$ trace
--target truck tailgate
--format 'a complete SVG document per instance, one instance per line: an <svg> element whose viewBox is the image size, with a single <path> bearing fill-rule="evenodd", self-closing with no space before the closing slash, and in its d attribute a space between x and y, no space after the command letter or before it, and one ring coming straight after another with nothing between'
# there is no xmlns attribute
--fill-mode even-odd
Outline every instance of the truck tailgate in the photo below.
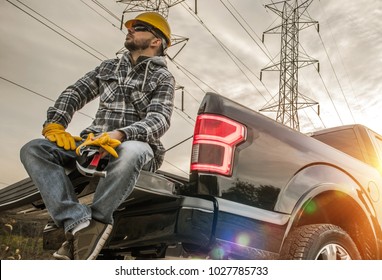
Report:
<svg viewBox="0 0 382 280"><path fill-rule="evenodd" d="M161 244L171 245L180 242L184 242L202 247L208 245L211 240L213 220L214 218L214 202L202 198L192 197L185 197L178 194L179 188L184 183L159 174L142 171L137 183L131 194L120 206L114 214L114 223L113 230L107 244L104 246L104 250L122 251L127 252L139 248L154 246ZM53 222L49 222L44 230L44 249L57 249L64 240L63 230L56 227ZM90 183L83 191L82 201L85 203L91 203L96 184Z"/></svg>

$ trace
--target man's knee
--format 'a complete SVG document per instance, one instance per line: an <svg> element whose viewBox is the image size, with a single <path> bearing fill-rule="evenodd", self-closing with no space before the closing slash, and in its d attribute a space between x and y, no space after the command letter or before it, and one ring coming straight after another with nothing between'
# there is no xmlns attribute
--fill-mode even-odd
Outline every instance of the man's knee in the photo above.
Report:
<svg viewBox="0 0 382 280"><path fill-rule="evenodd" d="M123 156L138 157L142 155L150 154L154 154L149 144L145 142L137 141L125 141L119 146L118 153Z"/></svg>
<svg viewBox="0 0 382 280"><path fill-rule="evenodd" d="M127 165L134 165L141 166L145 164L153 158L153 153L152 149L149 144L139 141L125 141L118 147L117 152L119 156L117 160L118 164Z"/></svg>
<svg viewBox="0 0 382 280"><path fill-rule="evenodd" d="M34 139L25 144L20 150L20 158L22 163L25 163L25 160L35 153L36 153L36 149L40 149L42 144L42 141L47 141L44 139Z"/></svg>

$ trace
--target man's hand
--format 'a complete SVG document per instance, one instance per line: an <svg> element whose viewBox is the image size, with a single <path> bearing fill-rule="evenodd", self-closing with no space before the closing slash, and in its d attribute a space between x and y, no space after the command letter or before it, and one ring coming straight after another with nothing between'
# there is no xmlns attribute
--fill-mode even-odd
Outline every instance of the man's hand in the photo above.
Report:
<svg viewBox="0 0 382 280"><path fill-rule="evenodd" d="M118 155L114 148L121 144L121 141L117 139L113 138L112 137L117 137L121 137L121 135L114 133L112 133L112 136L111 138L110 133L104 133L96 137L95 137L93 133L90 133L85 141L76 149L76 152L79 156L81 147L86 146L99 146L100 148L100 153L101 157L103 157L108 153L117 158L119 156ZM123 138L118 138L121 139Z"/></svg>
<svg viewBox="0 0 382 280"><path fill-rule="evenodd" d="M126 137L124 133L120 131L116 130L112 131L106 133L109 135L110 139L114 139L119 141L122 142L124 141ZM95 139L100 137L103 135L98 135L100 136L95 137Z"/></svg>
<svg viewBox="0 0 382 280"><path fill-rule="evenodd" d="M73 136L69 133L65 131L65 127L60 124L54 123L48 123L43 127L42 134L45 138L52 142L56 142L57 146L64 148L66 150L75 150L76 148L76 141L81 141L82 139L81 137L77 136Z"/></svg>
<svg viewBox="0 0 382 280"><path fill-rule="evenodd" d="M126 139L125 134L117 130L115 130L113 131L107 132L108 136L109 134L110 139L122 142ZM101 158L104 158L109 152L105 150L105 149L101 147L99 150L99 151ZM97 139L101 137L103 135L98 135L98 136L93 139ZM118 158L118 155L117 156Z"/></svg>

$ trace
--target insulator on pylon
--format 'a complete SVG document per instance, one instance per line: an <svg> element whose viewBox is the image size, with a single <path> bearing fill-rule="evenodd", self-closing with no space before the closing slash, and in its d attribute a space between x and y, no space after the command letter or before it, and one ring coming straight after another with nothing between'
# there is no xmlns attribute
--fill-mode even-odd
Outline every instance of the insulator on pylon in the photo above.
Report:
<svg viewBox="0 0 382 280"><path fill-rule="evenodd" d="M124 15L123 13L121 19L120 30L124 29L123 28L124 20Z"/></svg>
<svg viewBox="0 0 382 280"><path fill-rule="evenodd" d="M184 112L184 87L182 87L181 100L181 111Z"/></svg>

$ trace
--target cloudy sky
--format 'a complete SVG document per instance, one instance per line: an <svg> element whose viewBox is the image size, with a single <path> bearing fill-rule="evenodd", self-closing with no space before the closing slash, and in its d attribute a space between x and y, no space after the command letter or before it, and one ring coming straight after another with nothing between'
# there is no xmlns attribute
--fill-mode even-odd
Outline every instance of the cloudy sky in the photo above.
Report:
<svg viewBox="0 0 382 280"><path fill-rule="evenodd" d="M46 110L66 87L107 58L114 58L123 45L126 30L120 30L120 19L127 5L111 0L2 0L0 4L0 140L0 188L19 181L27 176L19 160L19 151L23 144L34 138L41 137L41 126L45 119ZM193 134L194 120L198 107L206 91L215 91L257 111L278 94L278 72L264 72L262 81L259 80L261 69L279 60L280 35L266 35L264 45L260 39L263 32L281 22L279 16L264 7L273 0L199 0L195 14L195 0L187 0L170 8L168 19L174 35L188 40L173 46L168 53L174 60L167 63L175 76L178 85L184 87L184 112L181 111L181 90L177 90L176 105L171 128L163 139L165 146L170 148ZM319 34L314 26L300 32L300 48L321 64L319 73L316 64L302 68L299 73L299 92L320 103L320 116L317 115L317 105L299 112L301 132L307 132L345 124L360 123L368 126L377 132L382 133L381 111L382 65L382 5L380 0L314 0L308 9L309 15L319 22ZM187 177L188 170L191 141L187 141L168 152L162 169ZM97 101L85 106L81 112L76 114L68 129L73 134L77 134L90 123L97 107ZM136 15L133 11L124 15L125 20ZM269 113L263 113L273 118Z"/></svg>

